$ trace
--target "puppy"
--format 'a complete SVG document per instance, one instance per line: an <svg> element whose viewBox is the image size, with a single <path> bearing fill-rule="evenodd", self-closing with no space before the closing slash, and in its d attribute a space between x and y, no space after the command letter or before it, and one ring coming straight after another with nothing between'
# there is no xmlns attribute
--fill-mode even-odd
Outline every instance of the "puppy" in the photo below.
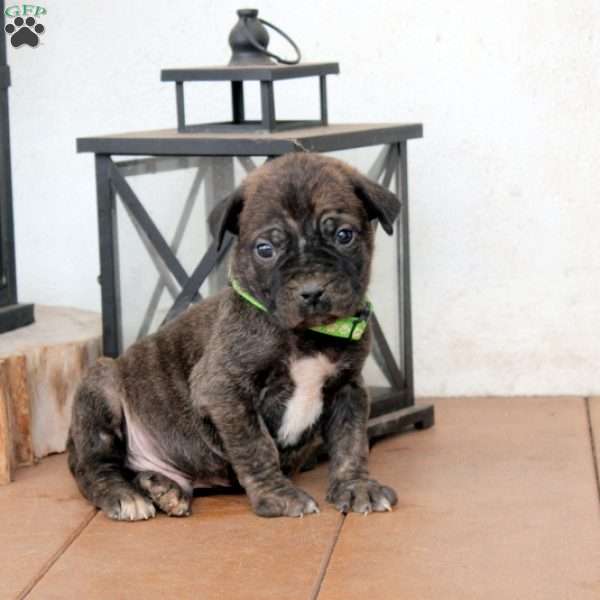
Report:
<svg viewBox="0 0 600 600"><path fill-rule="evenodd" d="M327 499L341 511L388 511L398 500L393 490L369 478L367 427L369 399L360 375L371 344L364 314L374 242L374 221L390 234L401 205L394 195L339 160L307 153L282 156L253 171L236 191L216 207L208 221L219 245L228 233L239 237L232 253L230 272L232 286L192 307L152 335L133 344L119 359L101 359L82 381L75 398L68 447L70 468L84 496L115 520L141 520L154 516L157 508L172 516L189 515L194 487L240 485L246 492L255 513L263 517L298 516L318 512L317 502L288 478L301 468L317 444L324 443L330 457Z"/></svg>

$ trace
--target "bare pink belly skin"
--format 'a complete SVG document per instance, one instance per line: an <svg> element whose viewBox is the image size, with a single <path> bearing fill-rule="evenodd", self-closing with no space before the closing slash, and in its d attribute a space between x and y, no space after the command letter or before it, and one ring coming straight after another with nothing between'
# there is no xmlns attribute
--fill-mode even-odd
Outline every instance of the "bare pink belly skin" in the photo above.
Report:
<svg viewBox="0 0 600 600"><path fill-rule="evenodd" d="M125 408L125 417L127 441L127 453L126 466L134 472L151 471L160 473L174 481L187 493L191 493L195 488L228 487L234 485L230 479L216 475L192 476L178 468L166 454L154 435L147 430L141 422Z"/></svg>

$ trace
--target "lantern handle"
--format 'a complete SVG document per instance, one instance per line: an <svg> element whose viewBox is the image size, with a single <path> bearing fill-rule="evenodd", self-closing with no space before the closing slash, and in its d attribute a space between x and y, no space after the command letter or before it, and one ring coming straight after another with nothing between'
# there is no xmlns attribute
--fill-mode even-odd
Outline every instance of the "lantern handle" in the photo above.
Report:
<svg viewBox="0 0 600 600"><path fill-rule="evenodd" d="M250 30L246 25L246 19L243 20L245 32L251 45L261 52L281 63L291 65L298 64L301 59L301 53L297 45L287 34L277 27L269 22L261 18L256 19L266 26L269 27L281 35L293 48L296 53L297 57L292 60L285 59L269 51L257 42Z"/></svg>

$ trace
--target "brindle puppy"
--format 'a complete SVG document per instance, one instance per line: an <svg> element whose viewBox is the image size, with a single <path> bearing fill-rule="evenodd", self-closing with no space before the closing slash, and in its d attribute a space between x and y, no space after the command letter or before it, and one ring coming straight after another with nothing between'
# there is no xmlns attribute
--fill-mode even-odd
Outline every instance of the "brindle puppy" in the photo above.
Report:
<svg viewBox="0 0 600 600"><path fill-rule="evenodd" d="M368 331L358 342L314 332L307 328L356 314L362 307L369 282L375 218L389 235L400 206L396 196L338 160L311 154L293 154L275 159L250 174L239 189L216 208L209 221L220 244L227 231L239 236L231 261L231 274L242 287L269 310L263 312L229 288L191 308L151 336L137 342L116 360L101 359L80 385L75 401L68 446L70 467L83 494L113 519L136 520L153 517L156 507L170 515L189 515L193 487L242 484L258 516L298 516L319 511L316 501L287 478L301 467L316 442L322 438L330 455L328 499L341 511L388 511L397 500L395 491L369 478L367 466L368 445L366 431L370 403L360 375L370 347Z"/></svg>

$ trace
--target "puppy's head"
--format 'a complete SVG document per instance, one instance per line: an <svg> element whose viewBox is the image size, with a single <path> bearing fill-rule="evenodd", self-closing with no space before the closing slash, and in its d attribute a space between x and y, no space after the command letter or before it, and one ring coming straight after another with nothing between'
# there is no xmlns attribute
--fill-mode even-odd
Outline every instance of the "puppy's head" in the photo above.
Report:
<svg viewBox="0 0 600 600"><path fill-rule="evenodd" d="M237 190L216 207L209 218L212 234L220 245L227 231L239 237L231 263L232 274L244 288L268 308L269 312L286 328L303 328L331 322L338 318L356 313L363 303L369 280L374 234L373 222L377 220L388 234L392 234L392 227L400 208L400 203L394 194L366 178L346 163L317 154L303 153L286 155L271 161L252 172Z"/></svg>

